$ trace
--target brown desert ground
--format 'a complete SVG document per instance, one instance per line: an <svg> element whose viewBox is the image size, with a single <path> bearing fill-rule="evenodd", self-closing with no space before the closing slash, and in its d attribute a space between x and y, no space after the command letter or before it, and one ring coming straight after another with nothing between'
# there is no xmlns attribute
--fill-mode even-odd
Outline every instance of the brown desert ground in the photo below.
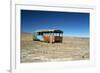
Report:
<svg viewBox="0 0 100 73"><path fill-rule="evenodd" d="M32 38L32 33L21 32L21 48L20 52L21 56L20 54L21 63L25 63L40 62L47 62L54 61L52 62L57 61L67 61L82 60L88 60L89 58L89 38L77 37L63 37L63 42L61 43L49 43L37 41L33 41Z"/></svg>

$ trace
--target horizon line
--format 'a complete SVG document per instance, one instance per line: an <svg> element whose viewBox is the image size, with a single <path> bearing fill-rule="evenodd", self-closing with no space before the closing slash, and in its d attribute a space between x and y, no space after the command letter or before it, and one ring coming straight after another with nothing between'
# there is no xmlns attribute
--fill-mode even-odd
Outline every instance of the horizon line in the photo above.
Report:
<svg viewBox="0 0 100 73"><path fill-rule="evenodd" d="M73 35L62 35L65 37L80 37L89 38L91 36L85 36ZM27 33L34 34L32 32L20 32L23 33Z"/></svg>

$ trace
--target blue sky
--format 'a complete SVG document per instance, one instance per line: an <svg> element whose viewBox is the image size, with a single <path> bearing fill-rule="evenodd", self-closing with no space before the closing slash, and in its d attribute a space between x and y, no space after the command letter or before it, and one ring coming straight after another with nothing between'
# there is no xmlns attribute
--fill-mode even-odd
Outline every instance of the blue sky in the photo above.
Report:
<svg viewBox="0 0 100 73"><path fill-rule="evenodd" d="M73 12L62 12L48 11L44 11L28 10L21 10L21 32L28 32L32 33L32 32L43 29L59 29L63 31L64 32L64 36L68 36L83 37L89 37L89 17L90 17L89 13L85 13Z"/></svg>

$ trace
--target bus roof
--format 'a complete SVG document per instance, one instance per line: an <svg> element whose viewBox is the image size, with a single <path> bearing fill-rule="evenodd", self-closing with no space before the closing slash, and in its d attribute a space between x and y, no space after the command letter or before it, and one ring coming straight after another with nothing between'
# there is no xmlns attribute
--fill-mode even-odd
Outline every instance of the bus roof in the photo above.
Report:
<svg viewBox="0 0 100 73"><path fill-rule="evenodd" d="M36 31L38 33L63 33L63 31L61 30L57 30L59 29L55 30L57 29L45 29Z"/></svg>

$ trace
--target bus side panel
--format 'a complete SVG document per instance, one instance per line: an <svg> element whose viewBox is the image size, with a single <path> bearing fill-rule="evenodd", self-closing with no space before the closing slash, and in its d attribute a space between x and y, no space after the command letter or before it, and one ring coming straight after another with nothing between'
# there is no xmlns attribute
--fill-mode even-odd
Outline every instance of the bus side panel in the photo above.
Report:
<svg viewBox="0 0 100 73"><path fill-rule="evenodd" d="M50 42L50 38L51 37L47 36L42 37L44 38L44 41L49 42Z"/></svg>

